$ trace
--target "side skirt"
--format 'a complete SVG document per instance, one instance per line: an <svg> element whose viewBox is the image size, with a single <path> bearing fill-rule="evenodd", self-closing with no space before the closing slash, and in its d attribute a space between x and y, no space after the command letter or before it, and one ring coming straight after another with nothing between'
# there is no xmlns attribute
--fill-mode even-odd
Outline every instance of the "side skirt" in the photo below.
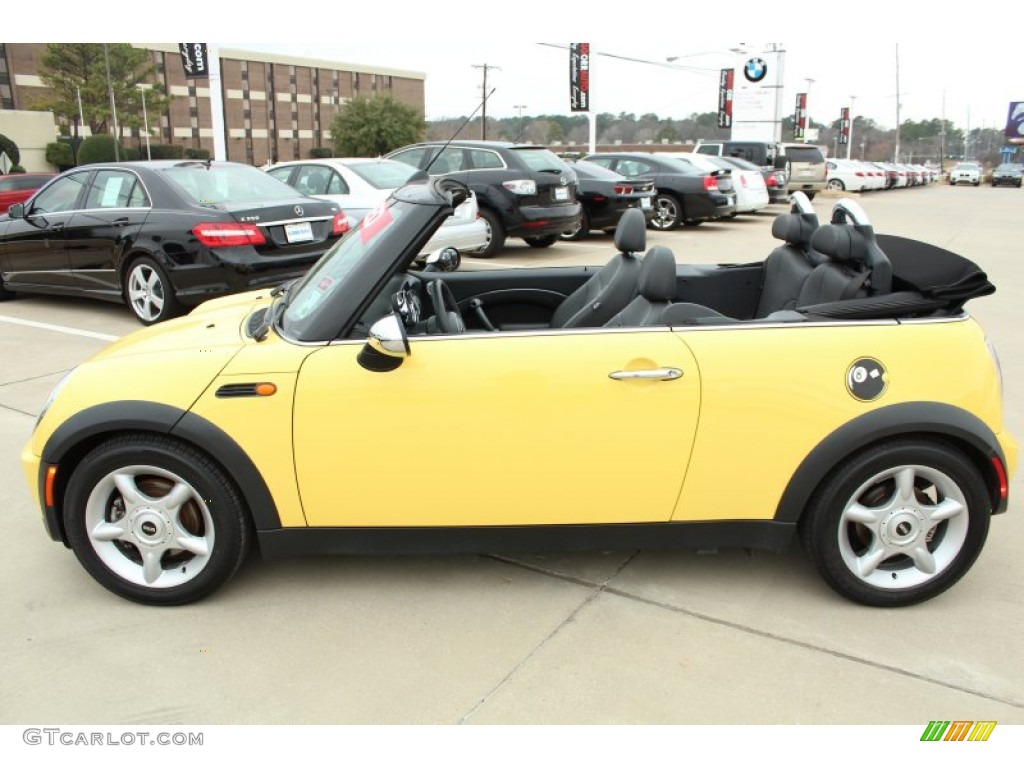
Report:
<svg viewBox="0 0 1024 768"><path fill-rule="evenodd" d="M713 523L693 522L603 525L571 525L387 528L354 527L350 528L294 528L257 531L261 554L266 560L303 555L359 555L572 552L607 550L660 550L722 548L754 548L780 553L788 550L796 530L796 524L773 521L738 521Z"/></svg>

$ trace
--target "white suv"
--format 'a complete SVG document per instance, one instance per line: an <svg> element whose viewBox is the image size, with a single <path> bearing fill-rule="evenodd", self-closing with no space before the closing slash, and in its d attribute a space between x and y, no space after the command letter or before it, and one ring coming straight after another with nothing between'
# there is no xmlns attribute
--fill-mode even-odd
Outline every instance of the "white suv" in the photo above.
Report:
<svg viewBox="0 0 1024 768"><path fill-rule="evenodd" d="M975 186L979 186L981 182L981 168L979 164L974 162L962 162L956 164L950 172L949 177L949 184L954 185L961 183L969 183Z"/></svg>

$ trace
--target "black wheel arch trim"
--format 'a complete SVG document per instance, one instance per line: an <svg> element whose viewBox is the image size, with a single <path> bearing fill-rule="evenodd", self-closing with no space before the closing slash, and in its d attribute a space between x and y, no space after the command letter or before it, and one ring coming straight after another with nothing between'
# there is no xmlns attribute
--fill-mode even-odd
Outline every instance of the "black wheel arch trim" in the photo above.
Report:
<svg viewBox="0 0 1024 768"><path fill-rule="evenodd" d="M976 416L958 407L936 402L910 402L881 407L847 422L823 439L803 460L790 480L779 502L774 519L779 522L797 523L811 497L824 478L847 457L868 446L889 439L913 436L937 438L967 449L968 457L979 469L991 496L993 514L1005 512L1008 500L1000 498L997 478L990 460L996 456L1005 468L1005 456L992 430Z"/></svg>
<svg viewBox="0 0 1024 768"><path fill-rule="evenodd" d="M97 405L79 412L60 425L48 439L43 449L38 481L46 528L52 539L68 543L62 515L62 502L70 472L59 471L54 506L44 504L47 468L71 461L72 467L94 446L106 436L128 432L146 432L178 437L210 455L212 459L221 465L237 485L250 512L254 526L259 529L272 529L280 527L280 519L270 491L251 458L229 435L205 418L173 406L145 401L117 401Z"/></svg>

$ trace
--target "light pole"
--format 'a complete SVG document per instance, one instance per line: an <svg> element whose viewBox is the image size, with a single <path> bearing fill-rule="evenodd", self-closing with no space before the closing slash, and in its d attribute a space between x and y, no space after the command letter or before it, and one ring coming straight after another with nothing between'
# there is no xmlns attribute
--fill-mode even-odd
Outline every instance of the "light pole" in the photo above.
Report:
<svg viewBox="0 0 1024 768"><path fill-rule="evenodd" d="M513 105L514 108L518 110L518 132L516 138L517 143L521 140L523 132L523 125L522 110L528 106L520 104L518 105Z"/></svg>
<svg viewBox="0 0 1024 768"><path fill-rule="evenodd" d="M811 122L809 110L811 85L816 81L812 78L804 78L807 83L807 87L805 95L806 103L805 101L804 118L807 126L804 135L804 141L808 142L807 130L808 132L811 128Z"/></svg>
<svg viewBox="0 0 1024 768"><path fill-rule="evenodd" d="M144 121L144 125L146 144L147 156L147 160L151 161L150 136L148 124L148 118L145 95L146 87L142 84L137 84L141 94Z"/></svg>
<svg viewBox="0 0 1024 768"><path fill-rule="evenodd" d="M856 96L850 95L850 100L849 129L847 139L847 146L846 159L850 160L851 156L852 146L853 128L855 116L854 115L854 107Z"/></svg>
<svg viewBox="0 0 1024 768"><path fill-rule="evenodd" d="M110 73L108 46L105 42L103 45L104 59L109 97L112 114L112 118L114 131L114 153L116 162L120 162L119 153L119 134L114 96Z"/></svg>

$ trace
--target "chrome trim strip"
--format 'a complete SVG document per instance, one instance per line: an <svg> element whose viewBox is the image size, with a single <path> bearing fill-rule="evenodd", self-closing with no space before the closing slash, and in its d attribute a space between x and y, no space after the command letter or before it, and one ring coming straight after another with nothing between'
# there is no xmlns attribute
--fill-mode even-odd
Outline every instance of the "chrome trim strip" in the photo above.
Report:
<svg viewBox="0 0 1024 768"><path fill-rule="evenodd" d="M333 215L329 216L323 216L296 218L292 219L267 222L257 221L250 221L238 222L245 224L253 224L259 226L278 226L293 223L303 223L315 221L328 221L333 219Z"/></svg>

